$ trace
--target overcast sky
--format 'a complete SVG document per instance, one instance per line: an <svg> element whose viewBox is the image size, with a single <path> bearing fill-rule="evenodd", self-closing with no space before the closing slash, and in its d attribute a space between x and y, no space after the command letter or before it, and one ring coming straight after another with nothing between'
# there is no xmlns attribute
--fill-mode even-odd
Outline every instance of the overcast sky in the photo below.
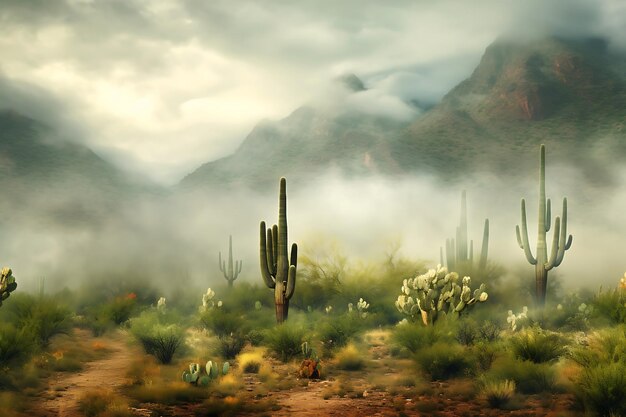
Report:
<svg viewBox="0 0 626 417"><path fill-rule="evenodd" d="M259 119L284 117L297 107L326 93L333 78L346 73L357 73L374 92L368 97L406 117L411 111L403 108L406 99L434 102L470 73L487 45L501 35L536 36L552 33L567 35L599 35L608 37L615 47L623 47L626 6L624 0L544 0L412 1L306 0L258 1L242 0L0 0L0 108L10 107L50 123L126 167L164 183L173 183L202 163L232 153Z"/></svg>

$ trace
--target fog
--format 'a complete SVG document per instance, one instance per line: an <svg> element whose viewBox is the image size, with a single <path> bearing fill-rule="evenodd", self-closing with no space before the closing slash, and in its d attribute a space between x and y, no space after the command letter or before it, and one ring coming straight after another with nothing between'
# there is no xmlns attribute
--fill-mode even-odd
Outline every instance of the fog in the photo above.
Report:
<svg viewBox="0 0 626 417"><path fill-rule="evenodd" d="M119 211L93 224L79 227L36 221L38 213L33 211L33 221L6 224L0 246L3 261L12 267L22 290L35 290L39 277L46 277L46 288L52 292L94 279L123 280L146 279L166 293L182 286L214 287L225 283L217 264L218 251L228 251L228 236L232 233L234 258L243 260L243 270L239 280L261 283L258 268L258 229L261 219L271 224L277 221L277 192L265 195L243 190L217 190L212 192L149 196L119 202ZM532 271L516 241L514 228L520 222L520 197L526 197L530 240L534 252L536 238L537 172L530 172L525 181L483 176L470 178L463 184L443 184L434 179L421 177L344 179L339 173L330 173L307 185L291 186L288 181L288 208L289 242L298 242L301 254L322 258L337 252L347 257L349 263L382 262L386 254L399 246L398 255L414 260L423 260L434 267L439 261L439 249L454 233L459 220L461 190L467 190L469 236L478 252L484 218L490 219L489 260L506 267L510 274L522 270ZM550 165L548 149L547 196L552 199L553 217L561 214L561 198L567 195L569 208L568 232L574 235L574 243L557 270L566 291L581 286L596 288L600 285L613 286L624 272L623 247L626 225L623 212L626 202L626 171L617 172L618 185L600 189L589 188L574 168ZM539 155L526 155L533 160Z"/></svg>

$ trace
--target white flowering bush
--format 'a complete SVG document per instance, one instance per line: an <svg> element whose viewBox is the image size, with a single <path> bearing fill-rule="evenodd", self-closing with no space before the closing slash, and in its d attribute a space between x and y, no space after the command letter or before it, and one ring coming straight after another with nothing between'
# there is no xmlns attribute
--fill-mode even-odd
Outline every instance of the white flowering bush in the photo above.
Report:
<svg viewBox="0 0 626 417"><path fill-rule="evenodd" d="M166 311L166 298L161 296L157 302L157 310L162 313L165 313Z"/></svg>
<svg viewBox="0 0 626 417"><path fill-rule="evenodd" d="M206 293L202 295L202 305L200 308L200 312L205 312L211 310L216 307L222 307L223 304L221 300L215 302L215 293L209 286Z"/></svg>
<svg viewBox="0 0 626 417"><path fill-rule="evenodd" d="M363 298L359 298L359 300L356 305L356 310L358 313L359 317L363 318L364 319L367 317L368 313L367 311L370 305ZM348 314L352 314L354 310L354 304L349 302L348 307Z"/></svg>
<svg viewBox="0 0 626 417"><path fill-rule="evenodd" d="M523 306L521 313L515 315L512 310L508 310L507 317L507 323L511 326L511 330L515 332L518 328L522 328L528 321L528 306Z"/></svg>
<svg viewBox="0 0 626 417"><path fill-rule="evenodd" d="M397 310L405 314L410 321L422 321L426 326L436 321L439 314L458 314L479 302L485 302L488 298L484 283L477 289L472 292L471 287L471 278L467 276L462 278L459 285L459 275L455 272L448 272L446 268L438 264L436 269L431 269L427 272L414 278L405 279L401 288L401 293L395 303Z"/></svg>

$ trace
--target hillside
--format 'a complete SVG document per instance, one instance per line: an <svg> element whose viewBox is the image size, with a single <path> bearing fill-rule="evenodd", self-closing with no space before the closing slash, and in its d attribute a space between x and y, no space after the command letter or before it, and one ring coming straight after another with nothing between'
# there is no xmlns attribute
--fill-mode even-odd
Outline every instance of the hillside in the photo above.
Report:
<svg viewBox="0 0 626 417"><path fill-rule="evenodd" d="M29 118L12 111L0 111L0 186L3 196L0 203L2 207L4 221L25 218L35 218L41 221L69 224L80 222L91 222L114 209L116 205L133 194L141 188L139 184L128 179L126 175L87 148L60 138L53 129Z"/></svg>
<svg viewBox="0 0 626 417"><path fill-rule="evenodd" d="M606 156L611 155L622 158L626 153L626 80L623 73L618 72L619 57L612 56L602 40L571 41L550 39L538 44L527 45L501 41L493 44L487 49L480 63L471 76L449 92L438 106L410 126L394 144L392 155L401 167L409 171L416 164L442 174L461 174L468 171L483 170L498 173L514 173L514 168L523 168L521 153L534 152L540 143L546 143L552 157L560 158L587 170L600 180Z"/></svg>
<svg viewBox="0 0 626 417"><path fill-rule="evenodd" d="M626 80L623 70L624 57L614 55L600 39L568 40L550 38L529 45L500 40L489 46L473 74L450 91L439 104L407 124L359 113L335 114L311 107L302 107L283 120L258 124L233 155L203 165L180 182L182 188L221 184L229 185L238 184L255 187L274 182L281 175L298 181L329 169L339 169L350 175L373 173L392 174L414 172L431 173L443 178L460 178L468 172L484 171L514 175L534 158L520 158L521 153L534 152L538 143L547 143L552 158L564 160L586 170L592 180L607 180L606 157L623 158L626 153ZM352 79L352 84L362 86L362 82Z"/></svg>

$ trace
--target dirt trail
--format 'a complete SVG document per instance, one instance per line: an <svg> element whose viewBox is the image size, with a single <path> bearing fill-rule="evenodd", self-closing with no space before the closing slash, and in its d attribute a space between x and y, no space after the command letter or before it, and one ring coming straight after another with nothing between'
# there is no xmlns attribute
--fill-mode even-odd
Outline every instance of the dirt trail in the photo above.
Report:
<svg viewBox="0 0 626 417"><path fill-rule="evenodd" d="M87 391L101 389L113 391L125 383L126 372L137 353L127 345L123 335L118 333L113 337L106 339L106 347L112 352L102 359L89 362L80 373L57 373L50 379L48 389L44 396L45 400L38 406L37 415L49 417L55 416L62 417L71 417L84 415L78 410L78 399ZM82 330L75 330L80 338L87 341L98 341L89 332Z"/></svg>

